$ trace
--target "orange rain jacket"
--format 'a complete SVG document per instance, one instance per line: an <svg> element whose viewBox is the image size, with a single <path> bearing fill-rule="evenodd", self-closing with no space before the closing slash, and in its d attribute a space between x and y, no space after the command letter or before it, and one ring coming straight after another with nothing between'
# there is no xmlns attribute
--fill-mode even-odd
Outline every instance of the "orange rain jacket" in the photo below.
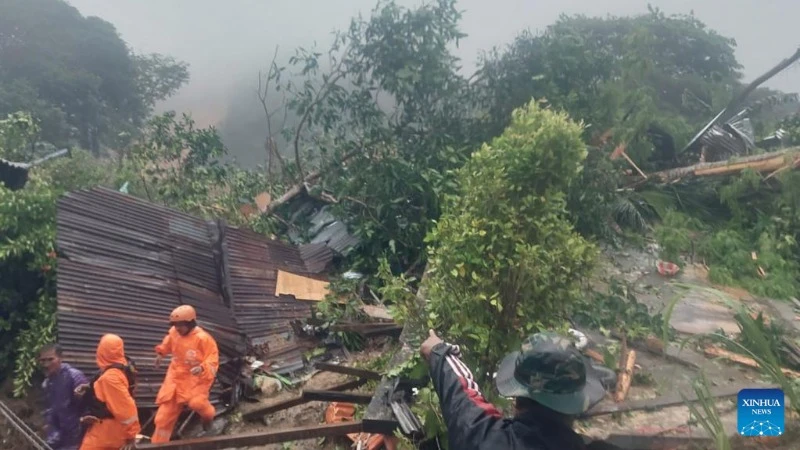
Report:
<svg viewBox="0 0 800 450"><path fill-rule="evenodd" d="M117 450L124 445L126 441L134 439L140 431L138 412L135 402L129 391L129 384L125 375L121 370L106 370L93 385L96 398L105 403L108 409L114 417L102 420L90 426L82 442L80 450ZM96 360L98 366L102 371L114 364L126 364L123 340L119 336L108 334L101 338L97 349Z"/></svg>
<svg viewBox="0 0 800 450"><path fill-rule="evenodd" d="M160 345L155 346L156 353L161 356L173 355L164 381L157 395L156 403L160 405L174 400L180 404L188 404L192 399L194 403L208 399L210 390L214 382L219 364L219 354L217 344L213 337L198 326L185 336L181 336L172 326ZM191 368L200 365L203 369L202 373L197 376L191 375Z"/></svg>

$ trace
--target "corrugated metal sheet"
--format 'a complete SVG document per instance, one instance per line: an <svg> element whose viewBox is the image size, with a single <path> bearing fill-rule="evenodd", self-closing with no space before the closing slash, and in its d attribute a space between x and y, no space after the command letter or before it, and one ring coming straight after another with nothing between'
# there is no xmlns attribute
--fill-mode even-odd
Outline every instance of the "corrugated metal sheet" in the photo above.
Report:
<svg viewBox="0 0 800 450"><path fill-rule="evenodd" d="M309 273L325 273L334 257L334 251L324 243L313 243L311 244L305 244L300 246L299 249L301 257L304 261L307 269Z"/></svg>
<svg viewBox="0 0 800 450"><path fill-rule="evenodd" d="M741 137L736 129L727 124L720 126L714 125L698 140L705 148L705 161L709 162L726 160L734 157L746 154L749 148L747 142Z"/></svg>
<svg viewBox="0 0 800 450"><path fill-rule="evenodd" d="M67 353L67 359L89 374L95 371L94 354L100 336L110 331L119 334L126 341L126 350L141 370L141 385L136 397L141 407L152 406L165 371L155 369L153 348L167 331L166 319L173 308L180 304L191 304L197 309L200 324L215 337L220 348L222 368L213 392L215 401L219 401L219 392L237 378L239 357L248 351L280 371L294 370L302 366L302 351L311 346L294 338L291 321L309 317L311 305L288 296L274 296L278 270L324 279L319 275L308 275L321 271L325 253L311 247L302 252L296 247L247 231L200 219L114 191L98 188L69 194L58 203L59 274L58 279L58 336Z"/></svg>
<svg viewBox="0 0 800 450"><path fill-rule="evenodd" d="M310 316L311 304L299 301L290 296L275 296L277 271L282 270L297 274L310 276L309 271L297 248L275 240L271 240L246 230L229 227L225 231L224 246L234 315L241 330L246 334L251 345L251 352L275 367L276 370L297 367L298 363L302 363L302 352L308 344L296 341L290 325L293 320L305 319Z"/></svg>
<svg viewBox="0 0 800 450"><path fill-rule="evenodd" d="M58 336L67 353L67 358L89 374L95 371L94 352L100 336L108 331L118 334L125 340L127 353L135 360L141 372L141 383L137 393L137 401L141 407L153 406L156 393L163 379L165 369L155 370L153 348L163 337L168 328L167 318L171 310L180 304L190 304L197 308L200 325L212 334L220 345L221 365L235 365L245 349L244 339L221 297L208 225L201 220L109 190L94 189L69 194L60 201L58 207L59 274L58 279ZM213 391L215 400L219 401L220 386L218 382ZM226 368L223 373L237 373Z"/></svg>

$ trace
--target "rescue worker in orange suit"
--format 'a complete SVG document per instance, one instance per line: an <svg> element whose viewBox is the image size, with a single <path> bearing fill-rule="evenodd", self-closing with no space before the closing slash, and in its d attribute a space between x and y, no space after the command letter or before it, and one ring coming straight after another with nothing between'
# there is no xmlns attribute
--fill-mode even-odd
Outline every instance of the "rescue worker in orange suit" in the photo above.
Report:
<svg viewBox="0 0 800 450"><path fill-rule="evenodd" d="M125 356L123 339L113 334L106 334L101 339L97 348L96 361L100 371L92 383L79 386L74 392L82 398L88 391L91 403L97 403L90 408L89 415L81 418L81 423L88 427L79 450L131 450L135 448L136 438L140 430L137 406L131 392L130 378L124 369L114 370L118 368L127 368L128 362Z"/></svg>
<svg viewBox="0 0 800 450"><path fill-rule="evenodd" d="M171 354L171 361L164 381L157 395L156 401L158 408L155 418L155 431L151 443L162 443L170 441L175 425L184 407L187 406L202 418L204 431L209 432L215 416L215 409L209 400L209 393L216 376L219 364L219 355L217 343L210 334L196 324L196 310L190 305L181 305L170 314L170 329L160 345L155 346L156 358L156 367L160 366L162 359Z"/></svg>

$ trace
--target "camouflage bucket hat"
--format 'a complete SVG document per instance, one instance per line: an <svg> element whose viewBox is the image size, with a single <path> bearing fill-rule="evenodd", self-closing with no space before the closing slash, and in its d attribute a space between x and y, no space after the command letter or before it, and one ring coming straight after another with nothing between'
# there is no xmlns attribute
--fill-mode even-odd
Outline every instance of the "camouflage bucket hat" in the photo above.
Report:
<svg viewBox="0 0 800 450"><path fill-rule="evenodd" d="M605 391L597 375L570 339L554 333L538 333L526 339L523 343L520 350L507 355L501 362L497 372L496 383L499 393L505 397L524 397L529 398L555 411L569 415L579 415L601 400L605 396Z"/></svg>

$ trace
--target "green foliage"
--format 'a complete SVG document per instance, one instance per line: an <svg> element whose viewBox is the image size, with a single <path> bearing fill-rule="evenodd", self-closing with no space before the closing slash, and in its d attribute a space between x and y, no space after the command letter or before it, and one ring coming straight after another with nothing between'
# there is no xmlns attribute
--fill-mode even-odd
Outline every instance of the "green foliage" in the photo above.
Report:
<svg viewBox="0 0 800 450"><path fill-rule="evenodd" d="M243 198L251 202L256 195L267 190L270 185L262 172L249 172L217 162L226 151L214 129L196 129L192 120L186 116L179 120L172 112L153 119L139 141L117 161L96 158L86 151L74 149L68 158L55 159L31 170L30 179L24 189L12 191L0 186L0 235L4 237L0 244L0 325L0 373L6 375L14 360L16 394L22 394L29 384L36 367L36 353L41 345L55 338L55 261L54 246L57 202L60 196L69 191L101 185L116 188L128 181L132 193L184 211L210 217L222 217L236 225L248 225L258 231L271 233L278 229L274 220L259 215L247 216L240 211ZM22 114L15 114L12 121L3 121L2 144L20 142L21 134L17 132L28 117ZM358 348L360 336L348 341L354 348ZM0 147L0 156L7 153ZM10 127L16 134L7 132Z"/></svg>
<svg viewBox="0 0 800 450"><path fill-rule="evenodd" d="M36 140L40 132L39 124L31 115L26 113L17 112L9 115L6 119L0 121L0 157L15 162L21 162L29 160L34 156Z"/></svg>
<svg viewBox="0 0 800 450"><path fill-rule="evenodd" d="M86 153L77 152L78 158L63 160L49 166L41 173L33 173L25 189L12 191L0 185L0 233L4 238L0 243L0 273L4 274L0 281L0 303L3 314L0 318L0 328L4 331L0 343L0 355L4 356L0 365L0 373L7 373L10 361L15 361L15 393L20 396L29 385L36 366L36 353L39 347L55 338L55 278L56 264L54 251L56 202L61 194L68 190L83 188L104 182L107 173L96 168L91 160L86 159Z"/></svg>
<svg viewBox="0 0 800 450"><path fill-rule="evenodd" d="M623 328L629 339L642 339L657 333L670 340L675 332L669 327L664 328L665 318L661 313L651 314L646 304L638 302L633 286L616 280L611 280L607 292L593 292L591 297L577 303L574 308L575 312L573 318L579 325L607 331Z"/></svg>
<svg viewBox="0 0 800 450"><path fill-rule="evenodd" d="M327 54L330 69L322 73L321 53L301 48L288 64L302 81L285 81L288 68L274 67L268 72L277 89L288 93L289 114L297 117L297 124L287 132L288 149L280 153L289 155L282 173L292 184L318 166L329 174L322 179L323 187L339 200L333 212L345 220L362 243L350 264L355 270L374 275L380 258L387 258L394 274L422 269L425 258L423 240L440 212L440 195L454 189L448 171L460 166L483 137L476 136L469 84L459 73L458 61L451 53L452 46L464 35L458 29L460 14L453 0L437 0L413 9L404 8L391 1L381 1L369 18L355 18L344 32L339 33Z"/></svg>
<svg viewBox="0 0 800 450"><path fill-rule="evenodd" d="M652 9L646 14L630 17L608 17L563 16L540 35L524 32L502 54L496 50L485 57L482 65L480 82L484 87L490 113L501 127L513 109L525 103L532 97L546 98L557 107L567 110L571 116L591 124L589 133L596 136L613 127L621 140L636 148L635 136L641 136L653 123L668 129L685 141L691 136L693 122L705 120L713 112L715 90L725 90L741 77L734 53L734 40L720 36L693 16L681 15L668 16L658 10ZM636 155L640 150L632 149L631 154Z"/></svg>
<svg viewBox="0 0 800 450"><path fill-rule="evenodd" d="M756 295L784 299L796 295L798 287L797 272L800 268L796 260L784 257L779 249L782 243L768 232L764 232L754 241L744 232L733 229L723 229L712 234L701 245L699 252L706 260L710 266L709 279L717 283L744 287ZM765 271L765 276L760 275L759 267ZM753 259L753 252L758 259Z"/></svg>
<svg viewBox="0 0 800 450"><path fill-rule="evenodd" d="M702 227L702 223L691 217L673 210L669 210L665 215L662 222L655 228L654 233L660 247L660 258L666 261L672 262L680 265L682 255L684 255L694 249L694 234Z"/></svg>
<svg viewBox="0 0 800 450"><path fill-rule="evenodd" d="M702 427L712 438L714 442L716 450L731 450L731 445L726 428L721 418L721 414L716 405L716 400L711 393L709 380L702 371L700 375L693 383L693 388L698 400L696 405L692 402L688 401L685 396L681 395L690 411L693 421L699 422Z"/></svg>
<svg viewBox="0 0 800 450"><path fill-rule="evenodd" d="M0 72L0 116L19 110L28 111L41 122L43 139L61 147L77 141L81 147L98 152L103 144L114 144L120 132L134 133L152 110L153 103L175 92L188 78L185 65L162 56L134 56L112 25L96 17L85 17L76 9L63 0L10 0L0 3L0 59L3 63Z"/></svg>
<svg viewBox="0 0 800 450"><path fill-rule="evenodd" d="M566 189L579 172L587 151L581 140L581 126L569 120L565 114L553 112L532 101L528 106L515 111L513 121L502 135L475 152L469 162L457 172L459 187L456 195L448 197L444 213L429 236L431 269L427 280L428 318L431 328L447 331L449 339L461 343L471 350L469 357L480 374L486 373L506 351L526 335L542 327L560 323L569 305L579 296L579 280L588 273L596 249L572 230L565 213Z"/></svg>
<svg viewBox="0 0 800 450"><path fill-rule="evenodd" d="M757 321L751 317L743 306L735 317L739 326L743 341L749 344L746 346L722 334L711 334L704 337L721 343L725 346L731 348L736 352L751 358L757 363L760 369L770 380L781 388L788 399L787 406L791 407L796 413L800 414L800 383L795 379L789 378L783 371L779 356L773 349L768 336L764 334L762 329Z"/></svg>

